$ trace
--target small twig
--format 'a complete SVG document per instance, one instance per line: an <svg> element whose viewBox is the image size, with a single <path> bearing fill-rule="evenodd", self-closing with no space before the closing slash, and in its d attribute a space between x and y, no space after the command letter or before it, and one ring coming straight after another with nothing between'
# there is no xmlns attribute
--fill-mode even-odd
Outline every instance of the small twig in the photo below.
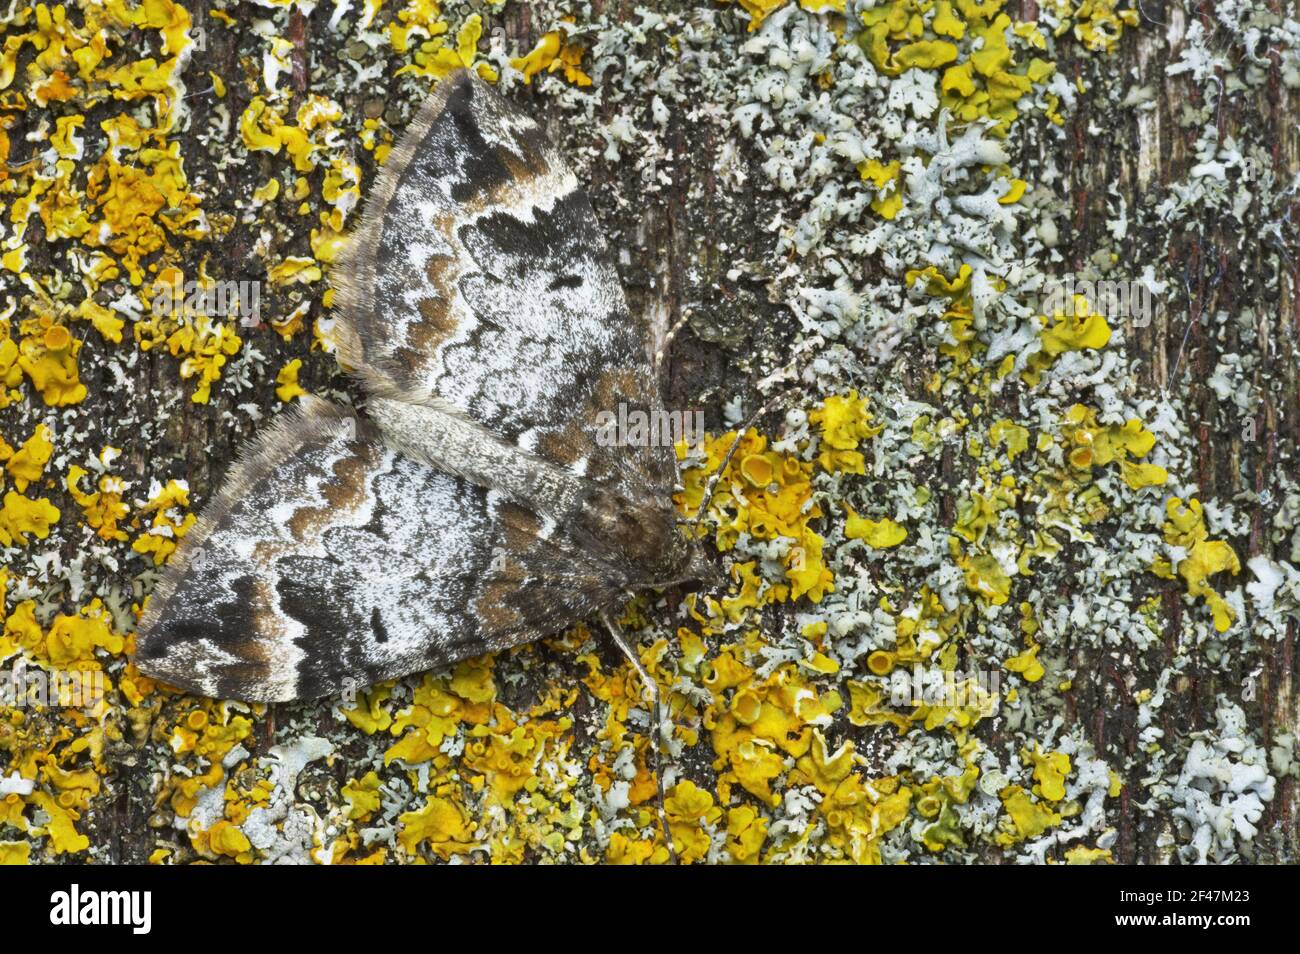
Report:
<svg viewBox="0 0 1300 954"><path fill-rule="evenodd" d="M725 472L741 441L748 430L768 413L795 395L804 393L805 389L801 386L795 386L780 393L765 403L738 429L735 437L728 449L715 473L711 476L703 494L700 505L695 516L688 525L691 536L694 537L695 531L707 510L707 506L721 478Z"/></svg>
<svg viewBox="0 0 1300 954"><path fill-rule="evenodd" d="M602 613L602 619L615 643L627 658L639 675L652 702L652 718L654 722L651 735L651 741L654 752L654 772L656 781L658 818L671 860L676 863L677 857L666 814L663 780L663 748L661 734L662 719L661 696L656 681L644 666L622 629L610 613Z"/></svg>
<svg viewBox="0 0 1300 954"><path fill-rule="evenodd" d="M664 338L654 357L653 370L657 377L661 372L666 352L679 332L686 324L691 314L687 311L679 319L665 334Z"/></svg>

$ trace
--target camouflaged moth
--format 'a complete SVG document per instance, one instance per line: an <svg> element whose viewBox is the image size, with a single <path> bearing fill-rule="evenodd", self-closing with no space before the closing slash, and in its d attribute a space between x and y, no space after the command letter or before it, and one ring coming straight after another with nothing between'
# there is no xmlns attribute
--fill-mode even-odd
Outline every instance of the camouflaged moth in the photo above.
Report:
<svg viewBox="0 0 1300 954"><path fill-rule="evenodd" d="M364 415L310 397L255 439L178 549L139 622L136 663L148 675L203 695L263 701L313 698L516 646L599 615L644 678L646 674L613 619L633 592L717 575L679 529L671 497L679 475L672 447L598 442L598 416L622 404L650 415L663 410L643 331L632 318L588 199L537 123L467 71L441 81L381 170L358 228L330 276L337 289L340 363L358 378L367 396Z"/></svg>

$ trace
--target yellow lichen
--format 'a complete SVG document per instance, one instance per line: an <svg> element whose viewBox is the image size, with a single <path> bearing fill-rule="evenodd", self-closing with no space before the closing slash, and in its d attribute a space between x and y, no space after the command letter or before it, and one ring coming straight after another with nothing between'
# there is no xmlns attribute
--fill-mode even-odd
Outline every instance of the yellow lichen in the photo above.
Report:
<svg viewBox="0 0 1300 954"><path fill-rule="evenodd" d="M13 480L18 491L25 491L30 484L40 479L53 451L52 433L46 425L40 423L34 430L30 438L15 451L6 453L9 449L0 439L0 459Z"/></svg>
<svg viewBox="0 0 1300 954"><path fill-rule="evenodd" d="M34 500L21 495L14 491L7 491L0 509L0 543L5 546L26 545L31 536L44 540L49 534L50 527L58 522L61 512L45 498Z"/></svg>
<svg viewBox="0 0 1300 954"><path fill-rule="evenodd" d="M1236 612L1222 595L1209 585L1208 578L1225 570L1235 576L1241 571L1240 561L1230 544L1222 540L1210 540L1208 530L1205 525L1200 501L1193 498L1184 503L1180 498L1172 497L1166 503L1167 519L1163 527L1165 541L1172 546L1180 548L1186 555L1176 563L1176 571L1185 581L1189 595L1204 598L1211 611L1217 632L1225 632L1236 619ZM1152 568L1160 574L1160 564Z"/></svg>
<svg viewBox="0 0 1300 954"><path fill-rule="evenodd" d="M99 539L125 541L128 535L118 524L129 514L129 507L122 499L128 485L120 478L107 473L100 477L95 492L87 493L81 489L80 480L88 475L86 470L76 465L71 465L65 485L69 494L82 509L87 525L94 530ZM106 448L106 453L116 449Z"/></svg>
<svg viewBox="0 0 1300 954"><path fill-rule="evenodd" d="M165 485L156 485L151 491L149 500L138 510L138 516L132 526L138 526L140 517L152 515L148 528L133 540L132 549L140 553L151 555L155 565L163 565L174 551L180 539L184 537L197 518L192 513L181 513L189 507L188 486L185 481L171 480Z"/></svg>
<svg viewBox="0 0 1300 954"><path fill-rule="evenodd" d="M1032 386L1038 384L1044 371L1053 364L1060 355L1068 351L1096 350L1104 347L1110 341L1111 330L1103 315L1092 312L1086 298L1076 294L1073 298L1073 307L1065 311L1055 311L1051 320L1043 316L1039 319L1043 326L1040 335L1041 349L1029 357L1026 369L1022 374L1023 381Z"/></svg>
<svg viewBox="0 0 1300 954"><path fill-rule="evenodd" d="M298 384L298 376L302 363L301 359L294 359L286 364L276 375L276 394L279 400L286 403L308 393Z"/></svg>
<svg viewBox="0 0 1300 954"><path fill-rule="evenodd" d="M898 545L907 539L907 530L889 518L875 521L858 516L852 509L846 505L847 518L845 524L845 535L848 539L863 540L870 546L877 549L887 549Z"/></svg>
<svg viewBox="0 0 1300 954"><path fill-rule="evenodd" d="M466 854L478 845L473 836L474 827L464 806L450 798L429 796L424 807L418 810L401 814L398 820L401 826L398 837L399 841L408 854L414 854L421 845L427 844L430 850L444 860L456 855Z"/></svg>
<svg viewBox="0 0 1300 954"><path fill-rule="evenodd" d="M591 86L591 78L579 68L585 49L580 45L569 40L563 31L557 30L545 34L530 52L523 56L511 60L511 66L522 73L526 84L531 83L534 77L543 71L550 73L561 71L568 82L580 87Z"/></svg>
<svg viewBox="0 0 1300 954"><path fill-rule="evenodd" d="M828 396L819 407L808 414L809 423L820 425L822 448L817 460L824 470L861 474L865 472L865 463L859 448L863 440L878 435L883 428L871 425L872 417L866 399L859 396L857 390L841 396Z"/></svg>

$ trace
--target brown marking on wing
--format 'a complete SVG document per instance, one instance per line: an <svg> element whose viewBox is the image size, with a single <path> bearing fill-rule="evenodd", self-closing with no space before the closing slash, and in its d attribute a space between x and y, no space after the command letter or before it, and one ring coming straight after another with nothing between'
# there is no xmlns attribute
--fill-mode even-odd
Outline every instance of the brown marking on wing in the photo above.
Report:
<svg viewBox="0 0 1300 954"><path fill-rule="evenodd" d="M573 420L566 424L563 430L546 433L540 437L537 449L541 456L555 463L572 466L588 456L593 445L595 424L593 415L590 423Z"/></svg>
<svg viewBox="0 0 1300 954"><path fill-rule="evenodd" d="M649 377L637 369L624 367L612 367L602 372L593 385L590 408L594 411L605 410L614 410L620 402L644 405L647 410L654 406L655 393Z"/></svg>
<svg viewBox="0 0 1300 954"><path fill-rule="evenodd" d="M270 643L257 637L238 641L231 647L231 651L239 658L240 663L227 667L234 672L223 672L222 679L245 683L252 682L264 682L270 677L272 670L271 661L267 651Z"/></svg>
<svg viewBox="0 0 1300 954"><path fill-rule="evenodd" d="M587 477L599 482L623 473L623 465L636 461L636 453L629 453L629 448L604 448L594 442L597 415L604 410L615 414L620 403L649 414L661 407L650 376L638 369L611 367L604 371L593 383L585 412L585 423L591 434L588 449L596 448L590 454L587 465Z"/></svg>
<svg viewBox="0 0 1300 954"><path fill-rule="evenodd" d="M517 609L509 605L508 600L518 592L517 584L514 580L504 579L488 583L474 602L474 609L480 620L485 624L482 629L489 631L502 631L518 625L523 622L523 617Z"/></svg>
<svg viewBox="0 0 1300 954"><path fill-rule="evenodd" d="M457 292L456 283L466 264L465 257L453 230L460 220L454 212L444 212L437 216L432 224L433 231L441 237L443 246L453 251L432 254L425 265L425 274L436 295L421 299L417 305L422 320L412 322L408 327L408 336L402 347L395 350L409 370L415 370L454 333L459 323L453 307Z"/></svg>
<svg viewBox="0 0 1300 954"><path fill-rule="evenodd" d="M250 657L241 648L239 656L262 662L270 673L270 661L264 650L274 643L282 640L287 634L285 630L283 614L279 611L276 598L266 577L259 576L254 579L250 595L253 604L249 611L253 621L253 631L245 642L250 646L260 646L261 650Z"/></svg>
<svg viewBox="0 0 1300 954"><path fill-rule="evenodd" d="M365 476L374 470L380 450L378 445L369 442L359 441L348 444L353 456L343 456L333 467L335 479L324 482L321 491L325 501L323 506L298 508L288 522L288 529L295 540L316 539L322 530L336 522L339 511L356 509L370 492Z"/></svg>
<svg viewBox="0 0 1300 954"><path fill-rule="evenodd" d="M452 314L451 302L445 297L420 299L418 309L423 320L412 324L410 331L410 348L416 351L427 350L438 347L449 338L459 325Z"/></svg>
<svg viewBox="0 0 1300 954"><path fill-rule="evenodd" d="M509 211L529 202L528 198L533 192L532 186L538 180L554 173L541 150L545 139L539 136L538 151L526 159L505 148L497 148L496 157L507 173L507 178L485 190L480 197L467 205L471 213L480 214L493 210Z"/></svg>
<svg viewBox="0 0 1300 954"><path fill-rule="evenodd" d="M543 525L540 517L530 510L513 503L506 503L501 506L499 513L505 527L505 532L503 544L506 549L513 552L526 552L536 541L541 534Z"/></svg>

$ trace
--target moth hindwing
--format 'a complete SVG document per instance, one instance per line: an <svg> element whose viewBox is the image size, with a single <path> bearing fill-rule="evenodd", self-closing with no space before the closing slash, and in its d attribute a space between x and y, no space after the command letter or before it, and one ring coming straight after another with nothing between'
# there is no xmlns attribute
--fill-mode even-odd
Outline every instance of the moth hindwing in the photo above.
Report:
<svg viewBox="0 0 1300 954"><path fill-rule="evenodd" d="M621 403L651 413L661 408L641 329L632 319L588 200L538 125L472 75L463 71L442 81L392 153L372 189L364 215L331 277L338 289L340 362L358 377L368 395L365 418L313 398L266 430L245 453L180 546L139 623L137 664L148 674L203 694L258 700L308 699L527 642L618 606L628 590L693 578L692 553L676 530L670 495L677 476L672 448L655 442L622 447L595 440L597 416Z"/></svg>

